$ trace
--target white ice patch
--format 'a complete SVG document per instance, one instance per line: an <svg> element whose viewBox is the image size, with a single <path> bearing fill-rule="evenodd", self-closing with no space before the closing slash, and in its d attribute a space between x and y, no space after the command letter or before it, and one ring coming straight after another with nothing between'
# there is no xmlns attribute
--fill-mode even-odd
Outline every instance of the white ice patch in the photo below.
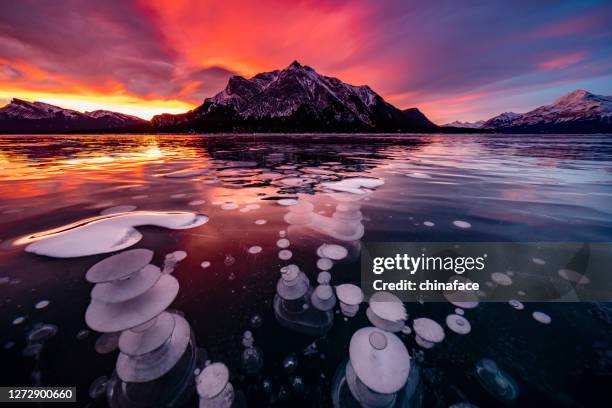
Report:
<svg viewBox="0 0 612 408"><path fill-rule="evenodd" d="M357 177L353 178L349 178L334 182L327 182L319 184L321 187L330 190L361 195L366 194L370 190L381 186L384 184L384 180L376 178Z"/></svg>
<svg viewBox="0 0 612 408"><path fill-rule="evenodd" d="M149 225L173 229L184 229L193 228L205 224L209 220L208 216L187 212L164 212L137 211L96 217L83 220L54 229L21 238L15 241L16 245L30 243L24 250L36 254L59 258L71 258L113 252L127 248L142 240L142 234L135 229L135 227Z"/></svg>
<svg viewBox="0 0 612 408"><path fill-rule="evenodd" d="M538 311L536 311L532 313L532 317L537 321L543 324L550 324L552 320L550 316L545 313Z"/></svg>
<svg viewBox="0 0 612 408"><path fill-rule="evenodd" d="M454 222L453 220L453 225L454 225L459 228L466 229L471 228L471 224L468 222L467 221L455 220Z"/></svg>

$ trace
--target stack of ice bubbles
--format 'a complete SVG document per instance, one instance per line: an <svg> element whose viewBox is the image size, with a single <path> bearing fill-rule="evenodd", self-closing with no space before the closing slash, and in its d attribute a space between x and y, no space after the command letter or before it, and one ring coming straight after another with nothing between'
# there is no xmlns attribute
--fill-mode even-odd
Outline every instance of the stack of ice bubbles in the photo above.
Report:
<svg viewBox="0 0 612 408"><path fill-rule="evenodd" d="M360 407L382 408L414 406L416 385L418 381L417 376L410 375L414 367L409 354L403 343L395 334L373 327L366 327L355 332L351 339L349 347L349 359L340 364L337 370L332 383L332 401L334 407Z"/></svg>
<svg viewBox="0 0 612 408"><path fill-rule="evenodd" d="M335 307L336 303L336 298L333 289L330 284L331 280L331 275L328 271L323 271L318 274L317 281L319 285L318 285L312 293L311 298L312 306L321 311L331 311Z"/></svg>
<svg viewBox="0 0 612 408"><path fill-rule="evenodd" d="M248 374L254 374L258 373L261 369L263 365L263 353L260 348L254 345L254 338L251 331L247 331L244 332L242 340L242 344L244 347L241 357L241 365L244 372Z"/></svg>
<svg viewBox="0 0 612 408"><path fill-rule="evenodd" d="M308 278L300 269L297 265L291 264L281 268L281 276L277 283L277 288L274 300L274 310L276 318L282 326L295 331L309 335L318 336L325 334L333 326L333 312L330 310L321 310L311 304L311 299L313 291Z"/></svg>
<svg viewBox="0 0 612 408"><path fill-rule="evenodd" d="M369 306L365 313L372 324L378 328L390 332L399 332L403 328L408 317L404 304L398 297L388 292L376 292L369 298Z"/></svg>
<svg viewBox="0 0 612 408"><path fill-rule="evenodd" d="M246 406L243 394L235 391L233 386L229 380L229 370L225 364L217 362L206 366L196 378L196 382L197 392L199 396L199 408L228 408L232 407L237 408Z"/></svg>
<svg viewBox="0 0 612 408"><path fill-rule="evenodd" d="M86 312L85 321L91 329L104 333L121 333L118 342L120 353L117 360L115 373L108 383L106 393L109 407L162 406L177 406L187 400L194 390L192 374L196 363L196 350L194 338L188 323L180 314L165 311L178 295L179 283L172 275L162 273L158 267L150 263L154 253L147 249L133 249L116 254L101 261L90 268L85 276L88 281L96 284L91 293L92 300Z"/></svg>

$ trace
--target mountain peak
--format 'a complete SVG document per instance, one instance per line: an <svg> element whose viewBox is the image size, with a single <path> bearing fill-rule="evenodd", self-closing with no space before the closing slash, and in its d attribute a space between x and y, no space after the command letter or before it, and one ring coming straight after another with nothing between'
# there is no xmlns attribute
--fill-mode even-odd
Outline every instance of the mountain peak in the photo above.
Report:
<svg viewBox="0 0 612 408"><path fill-rule="evenodd" d="M544 105L523 114L503 114L488 120L484 126L506 131L517 132L544 132L577 133L609 132L612 127L612 97L593 94L585 90L577 89L561 97L549 105Z"/></svg>
<svg viewBox="0 0 612 408"><path fill-rule="evenodd" d="M297 60L295 60L286 68L289 69L299 69L304 67L304 66L300 64Z"/></svg>
<svg viewBox="0 0 612 408"><path fill-rule="evenodd" d="M595 97L595 95L585 90L577 89L561 97L554 102L554 104L564 104L577 103L592 97Z"/></svg>
<svg viewBox="0 0 612 408"><path fill-rule="evenodd" d="M163 115L152 118L152 122L157 128L218 131L289 131L293 132L306 131L404 131L437 128L419 110L410 110L403 112L389 104L367 86L355 86L343 82L339 79L319 74L314 69L295 60L287 68L257 74L249 79L238 77L232 77L223 91L205 100L203 104L194 110L181 115Z"/></svg>
<svg viewBox="0 0 612 408"><path fill-rule="evenodd" d="M82 130L103 130L138 125L145 123L142 119L132 116L114 112L101 110L84 113L37 101L31 102L16 98L12 98L11 102L0 109L0 132L22 132L49 133Z"/></svg>

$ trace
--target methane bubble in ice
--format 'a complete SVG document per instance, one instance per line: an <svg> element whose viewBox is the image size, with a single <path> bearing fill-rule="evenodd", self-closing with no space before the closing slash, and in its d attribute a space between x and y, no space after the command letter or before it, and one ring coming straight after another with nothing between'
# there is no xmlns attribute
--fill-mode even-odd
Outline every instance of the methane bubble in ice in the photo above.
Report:
<svg viewBox="0 0 612 408"><path fill-rule="evenodd" d="M335 307L336 301L333 291L332 287L327 283L323 283L316 287L311 296L311 302L314 307L319 310L323 311L327 311L331 310Z"/></svg>
<svg viewBox="0 0 612 408"><path fill-rule="evenodd" d="M179 286L178 281L170 275L162 275L152 288L146 292L136 297L121 303L108 303L93 299L86 311L85 319L89 327L100 332L115 332L125 330L139 325L149 320L158 315L170 305L177 295Z"/></svg>
<svg viewBox="0 0 612 408"><path fill-rule="evenodd" d="M412 172L414 173L406 174L406 176L414 178L423 179L430 179L431 177L429 174L417 172Z"/></svg>
<svg viewBox="0 0 612 408"><path fill-rule="evenodd" d="M244 372L248 374L255 374L260 371L264 363L263 358L263 353L260 348L254 345L254 337L250 331L245 331L243 335L242 343L244 347L241 357L241 366Z"/></svg>
<svg viewBox="0 0 612 408"><path fill-rule="evenodd" d="M157 349L169 340L173 333L176 326L177 321L172 313L166 312L162 313L144 324L122 332L118 339L118 345L123 353L134 357L147 354Z"/></svg>
<svg viewBox="0 0 612 408"><path fill-rule="evenodd" d="M276 244L278 248L286 248L290 246L290 242L289 240L285 238L282 238L278 240Z"/></svg>
<svg viewBox="0 0 612 408"><path fill-rule="evenodd" d="M108 208L105 209L100 212L100 215L108 215L134 211L138 207L134 205L119 205L121 206L116 206Z"/></svg>
<svg viewBox="0 0 612 408"><path fill-rule="evenodd" d="M345 247L335 244L323 244L317 249L317 253L320 257L324 258L328 258L332 260L340 260L344 259L348 255L348 251Z"/></svg>
<svg viewBox="0 0 612 408"><path fill-rule="evenodd" d="M363 300L363 294L362 290L358 286L351 284L343 284L336 286L336 294L340 303L340 307L343 314L348 317L352 317L355 316L359 309L359 305Z"/></svg>
<svg viewBox="0 0 612 408"><path fill-rule="evenodd" d="M427 221L423 222L424 225L428 227L433 227L436 225L432 222L430 221Z"/></svg>
<svg viewBox="0 0 612 408"><path fill-rule="evenodd" d="M37 360L39 359L44 347L42 343L29 343L23 351L22 354L25 357L33 358Z"/></svg>
<svg viewBox="0 0 612 408"><path fill-rule="evenodd" d="M546 261L540 258L534 257L533 259L532 257L532 262L539 265L545 265L546 263Z"/></svg>
<svg viewBox="0 0 612 408"><path fill-rule="evenodd" d="M230 254L226 254L225 258L224 259L224 265L228 267L233 265L235 262L235 258Z"/></svg>
<svg viewBox="0 0 612 408"><path fill-rule="evenodd" d="M87 338L89 336L90 332L89 330L85 329L81 330L76 334L77 341L78 340L83 340Z"/></svg>
<svg viewBox="0 0 612 408"><path fill-rule="evenodd" d="M456 333L461 334L468 334L471 330L471 326L468 320L462 316L455 314L451 314L446 317L446 324L449 328L451 330Z"/></svg>
<svg viewBox="0 0 612 408"><path fill-rule="evenodd" d="M550 316L544 313L539 311L536 311L532 313L533 318L537 321L543 324L550 324L551 322L552 321Z"/></svg>
<svg viewBox="0 0 612 408"><path fill-rule="evenodd" d="M176 262L179 262L183 260L187 257L187 252L179 250L168 254L166 255L165 259Z"/></svg>
<svg viewBox="0 0 612 408"><path fill-rule="evenodd" d="M463 309L459 308L455 308L455 314L463 316L465 312L464 311Z"/></svg>
<svg viewBox="0 0 612 408"><path fill-rule="evenodd" d="M268 222L264 219L259 219L254 222L257 225L264 225Z"/></svg>
<svg viewBox="0 0 612 408"><path fill-rule="evenodd" d="M287 260L291 259L292 255L292 252L289 250L284 249L278 252L278 258L282 260Z"/></svg>
<svg viewBox="0 0 612 408"><path fill-rule="evenodd" d="M384 180L375 178L356 177L354 178L349 178L334 182L329 182L321 183L320 186L325 189L352 194L361 195L367 194L370 190L378 187L384 185Z"/></svg>
<svg viewBox="0 0 612 408"><path fill-rule="evenodd" d="M204 261L199 265L204 269L205 269L211 266L211 262L209 261Z"/></svg>
<svg viewBox="0 0 612 408"><path fill-rule="evenodd" d="M249 248L248 251L251 254L257 254L261 252L262 251L262 247L258 246L253 246Z"/></svg>
<svg viewBox="0 0 612 408"><path fill-rule="evenodd" d="M255 329L259 328L263 324L263 320L261 316L257 315L255 315L251 317L250 322L251 327Z"/></svg>
<svg viewBox="0 0 612 408"><path fill-rule="evenodd" d="M323 271L319 273L317 277L317 282L320 284L329 284L331 281L331 275L330 273L326 271Z"/></svg>
<svg viewBox="0 0 612 408"><path fill-rule="evenodd" d="M413 321L413 329L415 333L415 337L417 344L424 348L432 348L435 344L444 341L445 335L443 328L438 323L431 319L427 318L418 318Z"/></svg>
<svg viewBox="0 0 612 408"><path fill-rule="evenodd" d="M514 309L519 310L523 310L524 308L524 307L523 303L517 300L513 299L508 302Z"/></svg>
<svg viewBox="0 0 612 408"><path fill-rule="evenodd" d="M157 266L149 264L144 267L127 278L121 278L112 282L106 282L95 285L91 292L92 299L103 301L109 303L118 303L126 301L144 293L156 284L161 276L161 271Z"/></svg>
<svg viewBox="0 0 612 408"><path fill-rule="evenodd" d="M224 210L233 210L238 208L238 204L237 204L233 202L227 202L222 204L221 205L221 209Z"/></svg>
<svg viewBox="0 0 612 408"><path fill-rule="evenodd" d="M39 310L42 309L46 308L50 303L48 300L42 300L38 302L37 302L34 307Z"/></svg>
<svg viewBox="0 0 612 408"><path fill-rule="evenodd" d="M151 262L154 252L148 249L141 248L124 251L106 258L93 265L86 273L86 278L89 282L96 283L110 282L120 280L126 278L145 267Z"/></svg>
<svg viewBox="0 0 612 408"><path fill-rule="evenodd" d="M117 251L131 246L142 240L142 234L133 227L150 225L173 229L186 229L200 226L208 221L208 216L185 212L160 212L138 211L113 215L94 217L48 231L35 234L15 241L16 244L30 243L26 248L27 252L58 258L66 258L86 256Z"/></svg>
<svg viewBox="0 0 612 408"><path fill-rule="evenodd" d="M332 261L328 258L319 258L317 262L317 268L321 270L326 271L332 268L333 266L333 261Z"/></svg>
<svg viewBox="0 0 612 408"><path fill-rule="evenodd" d="M206 201L204 200L196 200L189 202L188 205L193 206L198 206L206 203Z"/></svg>
<svg viewBox="0 0 612 408"><path fill-rule="evenodd" d="M408 317L404 304L398 297L388 292L376 292L369 298L369 306L365 313L372 324L378 328L390 332L398 332L405 326L405 322Z"/></svg>
<svg viewBox="0 0 612 408"><path fill-rule="evenodd" d="M196 378L196 388L200 399L199 408L227 408L231 407L234 400L234 390L232 385L229 381L229 371L225 365L221 363L212 363L204 368L200 374Z"/></svg>
<svg viewBox="0 0 612 408"><path fill-rule="evenodd" d="M403 343L396 335L371 327L365 327L355 332L351 339L349 347L349 361L345 367L347 385L351 393L363 406L379 407L393 406L396 399L396 393L404 387L408 379L411 369L411 358Z"/></svg>
<svg viewBox="0 0 612 408"><path fill-rule="evenodd" d="M285 357L285 358L282 363L283 368L286 373L289 374L293 373L297 368L298 364L298 358L296 354L292 353Z"/></svg>
<svg viewBox="0 0 612 408"><path fill-rule="evenodd" d="M495 272L491 274L491 279L496 283L499 285L504 286L510 286L512 283L512 279L507 275L503 273L499 272Z"/></svg>
<svg viewBox="0 0 612 408"><path fill-rule="evenodd" d="M453 225L454 225L459 228L466 229L471 228L471 224L469 222L460 220L455 220L454 222L453 220Z"/></svg>
<svg viewBox="0 0 612 408"><path fill-rule="evenodd" d="M28 343L43 342L55 336L58 331L58 327L54 325L50 324L43 324L43 325L30 331L26 337Z"/></svg>
<svg viewBox="0 0 612 408"><path fill-rule="evenodd" d="M20 317L22 316L15 318L12 322L13 325L18 325L24 322L25 321L25 317Z"/></svg>
<svg viewBox="0 0 612 408"><path fill-rule="evenodd" d="M277 200L277 204L283 206L292 206L298 204L298 200L294 199L279 199L281 200Z"/></svg>
<svg viewBox="0 0 612 408"><path fill-rule="evenodd" d="M559 276L568 281L579 284L583 285L591 283L588 277L570 269L559 269L557 272Z"/></svg>
<svg viewBox="0 0 612 408"><path fill-rule="evenodd" d="M187 252L179 250L180 251L175 251L171 253L166 254L164 261L163 269L162 273L168 274L172 273L175 269L178 263L183 260L187 257Z"/></svg>
<svg viewBox="0 0 612 408"><path fill-rule="evenodd" d="M105 376L102 376L95 379L92 383L89 388L89 394L90 398L95 399L102 397L105 394L109 378Z"/></svg>
<svg viewBox="0 0 612 408"><path fill-rule="evenodd" d="M95 351L99 354L103 355L112 353L118 349L119 338L121 334L120 332L114 332L112 333L104 333L100 335L96 341L95 346Z"/></svg>
<svg viewBox="0 0 612 408"><path fill-rule="evenodd" d="M519 391L517 383L492 360L487 358L483 358L476 363L476 372L478 380L485 390L495 397L504 402L509 402L515 400L518 396Z"/></svg>
<svg viewBox="0 0 612 408"><path fill-rule="evenodd" d="M275 316L281 325L289 329L312 336L321 336L331 329L333 322L333 312L321 309L328 309L325 306L320 309L313 305L311 300L313 292L308 277L301 271L297 265L293 264L281 268L281 278L278 280L273 305ZM323 303L332 302L333 298L327 298Z"/></svg>
<svg viewBox="0 0 612 408"><path fill-rule="evenodd" d="M159 336L151 335L147 341L159 344L156 348L150 351L145 347L136 349L124 348L124 344L122 344L122 338L125 333L135 332L133 328L131 331L125 331L119 341L119 347L121 351L117 359L116 368L117 374L122 381L130 383L142 383L152 381L162 377L174 367L185 353L191 342L191 329L185 318L173 313L169 313L174 319L174 329L164 342L160 345L159 342ZM150 348L155 346L149 344ZM155 326L149 328L153 330ZM190 368L189 372L193 372Z"/></svg>

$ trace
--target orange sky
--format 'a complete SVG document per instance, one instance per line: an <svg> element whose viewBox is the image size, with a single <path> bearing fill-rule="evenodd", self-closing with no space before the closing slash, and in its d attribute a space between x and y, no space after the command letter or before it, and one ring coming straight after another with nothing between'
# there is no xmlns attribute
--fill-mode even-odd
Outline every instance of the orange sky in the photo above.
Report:
<svg viewBox="0 0 612 408"><path fill-rule="evenodd" d="M442 2L434 5L424 1L397 1L293 0L227 1L147 0L92 2L70 0L60 7L51 2L24 0L4 7L0 19L0 104L13 97L42 101L79 110L110 109L147 118L162 112L179 113L194 107L223 88L231 74L250 76L259 72L286 67L294 58L322 73L356 85L367 84L400 109L417 106L436 122L484 119L505 110L524 110L549 102L566 91L583 86L596 93L612 93L610 78L612 74L610 8L605 2L585 5L576 0L554 10L522 0L511 5L462 5ZM492 16L499 22L490 24Z"/></svg>

